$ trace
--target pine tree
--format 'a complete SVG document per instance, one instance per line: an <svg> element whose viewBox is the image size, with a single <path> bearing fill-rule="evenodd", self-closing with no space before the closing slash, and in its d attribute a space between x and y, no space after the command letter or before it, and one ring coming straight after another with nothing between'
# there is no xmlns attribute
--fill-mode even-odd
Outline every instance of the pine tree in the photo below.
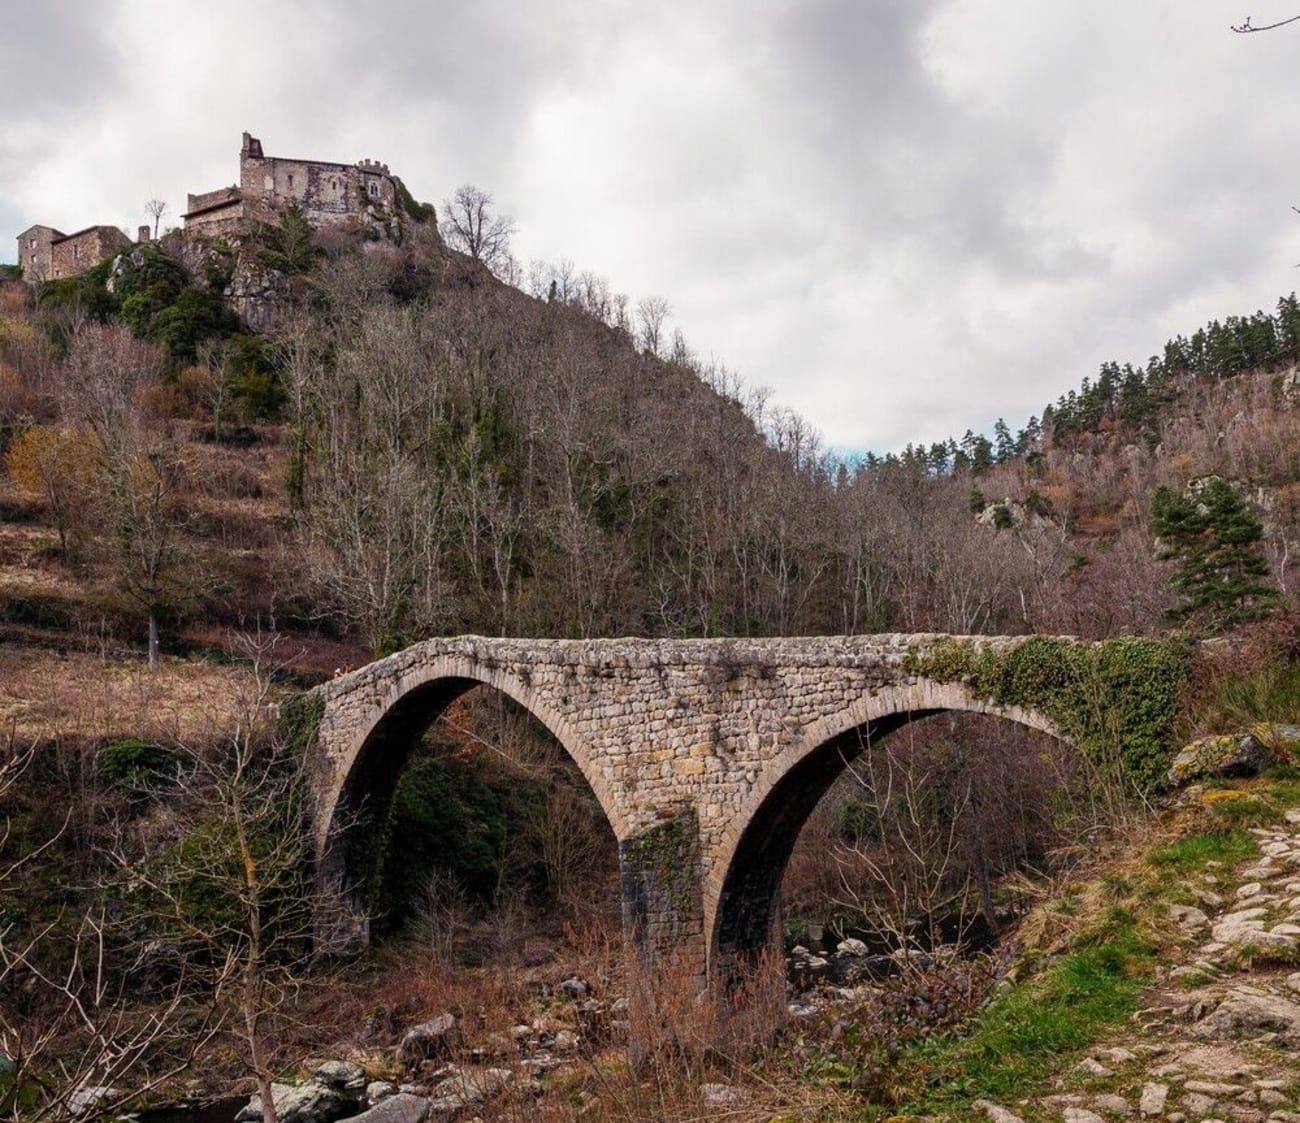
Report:
<svg viewBox="0 0 1300 1123"><path fill-rule="evenodd" d="M1268 564L1258 547L1263 535L1262 523L1250 512L1241 496L1224 481L1214 476L1193 492L1180 494L1166 487L1158 488L1153 501L1154 526L1160 540L1158 558L1178 562L1170 587L1186 600L1172 612L1176 617L1197 619L1216 629L1265 615L1277 593L1266 583Z"/></svg>
<svg viewBox="0 0 1300 1123"><path fill-rule="evenodd" d="M1007 463L1016 456L1016 445L1007 424L1003 418L998 418L994 426L994 454L998 463Z"/></svg>

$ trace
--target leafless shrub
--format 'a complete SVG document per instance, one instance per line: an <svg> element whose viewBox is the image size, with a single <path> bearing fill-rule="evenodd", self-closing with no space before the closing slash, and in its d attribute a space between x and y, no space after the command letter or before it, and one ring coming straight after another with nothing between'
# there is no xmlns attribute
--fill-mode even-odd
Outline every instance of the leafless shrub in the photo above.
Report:
<svg viewBox="0 0 1300 1123"><path fill-rule="evenodd" d="M908 953L963 939L977 922L986 934L996 934L1005 915L1016 912L1016 893L999 879L1015 870L1040 870L1046 865L1067 805L1059 794L1069 789L1080 762L1068 748L996 719L951 715L908 725L879 744L867 746L812 817L793 855L784 890L795 914L818 916L872 935L886 948Z"/></svg>

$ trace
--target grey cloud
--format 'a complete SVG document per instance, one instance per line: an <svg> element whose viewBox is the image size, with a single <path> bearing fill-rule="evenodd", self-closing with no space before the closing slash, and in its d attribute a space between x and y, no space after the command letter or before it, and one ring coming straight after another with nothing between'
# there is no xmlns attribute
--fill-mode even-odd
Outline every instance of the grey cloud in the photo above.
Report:
<svg viewBox="0 0 1300 1123"><path fill-rule="evenodd" d="M0 74L4 75L7 109L11 115L17 110L26 126L111 97L121 78L124 61L109 32L117 15L118 0L107 0L90 11L83 6L51 0L7 0L4 15L5 32L0 37Z"/></svg>
<svg viewBox="0 0 1300 1123"><path fill-rule="evenodd" d="M92 15L75 5L43 0L9 0L4 9L4 33L0 35L0 74L4 74L6 110L11 122L0 139L0 183L10 185L0 206L0 261L14 260L13 236L32 222L31 216L14 204L14 190L29 177L43 154L60 143L60 130L76 120L79 113L95 110L113 97L123 78L123 59L110 33L118 6L116 0L102 4Z"/></svg>
<svg viewBox="0 0 1300 1123"><path fill-rule="evenodd" d="M521 5L510 0L480 0L460 5L429 4L421 0L396 0L385 5L382 16L352 0L328 0L317 8L332 42L336 63L356 75L357 96L374 106L422 105L437 108L441 144L459 153L465 165L504 176L515 143L540 92L581 75L610 25L595 7L590 18L581 18L578 7L541 3Z"/></svg>
<svg viewBox="0 0 1300 1123"><path fill-rule="evenodd" d="M440 199L466 178L478 182L520 218L519 253L572 258L636 298L657 291L672 301L691 345L797 405L836 442L879 449L988 424L1000 414L1016 426L1108 358L1137 359L1195 323L1170 322L1190 306L1224 316L1270 302L1296 282L1289 266L1300 259L1300 158L1288 143L1296 34L1233 38L1207 0L1053 7L1027 0L724 0L472 2L317 0L279 56L282 77L273 90L196 53L193 90L223 100L223 147L248 126L275 152L386 158L422 198ZM9 0L0 63L17 96L19 128L0 135L0 182L25 188L32 168L79 168L89 127L130 144L146 107L165 97L155 64L179 48L166 31L131 48L129 84L114 46L130 23L119 0L90 26L72 21L72 0ZM124 198L94 198L94 214L134 212L159 175L135 164L113 179ZM222 181L228 152L203 176L160 136L157 147L190 190ZM15 208L38 197L13 190L0 197L0 260L10 260ZM197 125L184 140L192 153L209 147ZM48 81L48 58L59 57L60 81Z"/></svg>
<svg viewBox="0 0 1300 1123"><path fill-rule="evenodd" d="M1058 275L1076 272L1094 263L1092 256L1073 246L1045 254L1014 208L1016 197L1051 171L1050 143L1027 130L980 118L943 94L925 68L921 41L929 17L941 7L940 3L893 0L867 4L844 0L819 0L790 9L771 29L773 54L780 59L781 98L790 116L789 131L811 139L803 155L817 166L810 173L837 214L836 226L857 248L900 239L951 259L980 260L1001 274L1021 276Z"/></svg>

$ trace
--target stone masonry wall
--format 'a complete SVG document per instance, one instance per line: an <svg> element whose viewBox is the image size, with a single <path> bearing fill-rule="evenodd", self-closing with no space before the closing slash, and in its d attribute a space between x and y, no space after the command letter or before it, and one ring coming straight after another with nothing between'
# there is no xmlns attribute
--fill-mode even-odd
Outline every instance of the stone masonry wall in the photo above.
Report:
<svg viewBox="0 0 1300 1123"><path fill-rule="evenodd" d="M358 215L368 203L392 210L396 205L396 189L394 181L386 166L368 161L354 165L263 156L259 145L250 151L246 145L241 161L241 190L247 218L273 223L287 206L296 204L310 223L317 226L341 222Z"/></svg>
<svg viewBox="0 0 1300 1123"><path fill-rule="evenodd" d="M753 806L793 763L829 738L871 719L873 698L882 713L900 708L958 708L997 713L1005 712L966 696L961 687L920 683L900 666L910 647L931 647L946 636L885 635L804 639L644 640L517 640L470 637L429 640L317 688L327 704L317 765L320 787L319 831L326 832L339 794L367 736L387 710L412 689L435 678L469 678L497 687L533 712L559 738L591 784L620 840L629 839L664 818L692 810L700 822L702 874L716 884L716 869ZM975 642L1001 648L1022 642L1019 638L982 638ZM1038 715L1005 715L1048 730L1051 725Z"/></svg>
<svg viewBox="0 0 1300 1123"><path fill-rule="evenodd" d="M122 231L113 226L93 226L68 236L48 226L34 226L18 236L18 262L28 283L74 276L129 245L130 241Z"/></svg>
<svg viewBox="0 0 1300 1123"><path fill-rule="evenodd" d="M53 242L52 251L50 278L74 276L130 245L130 241L119 229L109 226L95 226Z"/></svg>
<svg viewBox="0 0 1300 1123"><path fill-rule="evenodd" d="M50 227L38 225L30 228L17 237L18 256L17 260L25 280L32 283L52 278L52 241L63 236L60 232Z"/></svg>
<svg viewBox="0 0 1300 1123"><path fill-rule="evenodd" d="M362 219L370 208L391 212L398 208L398 182L386 165L369 159L350 164L264 155L261 140L244 132L240 154L238 189L223 188L187 196L186 231L215 237L243 233L254 223L277 224L287 207L295 204L314 227L331 226Z"/></svg>
<svg viewBox="0 0 1300 1123"><path fill-rule="evenodd" d="M779 874L745 831L750 822L765 836L771 808L787 808L791 790L781 784L837 737L877 721L950 709L996 714L1054 734L1052 722L1034 711L998 707L974 697L961 685L922 680L902 667L907 655L953 639L929 634L789 639L527 641L470 637L429 640L316 688L324 711L307 763L313 782L315 844L323 886L348 885L334 841L370 784L391 789L408 739L459 691L481 682L509 695L545 724L567 750L590 784L620 842L625 936L630 953L652 983L633 1020L652 1025L655 989L684 969L704 987L729 978L743 954L772 939ZM1004 651L1027 638L967 637L968 642ZM728 871L744 871L739 889L729 888Z"/></svg>

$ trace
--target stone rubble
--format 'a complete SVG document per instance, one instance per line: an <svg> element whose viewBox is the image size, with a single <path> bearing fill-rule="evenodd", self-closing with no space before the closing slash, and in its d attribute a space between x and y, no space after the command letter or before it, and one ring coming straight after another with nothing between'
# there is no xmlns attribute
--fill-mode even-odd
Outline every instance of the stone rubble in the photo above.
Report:
<svg viewBox="0 0 1300 1123"><path fill-rule="evenodd" d="M1099 1046L1056 1078L1054 1091L1038 1099L1007 1104L978 1099L970 1113L994 1123L1120 1123L1300 1123L1300 969L1300 810L1288 814L1286 826L1253 831L1267 862L1256 859L1234 871L1214 862L1183 889L1198 905L1174 904L1168 910L1170 929L1183 948L1162 970L1150 1006L1135 1015L1131 1030ZM412 1027L398 1048L411 1082L400 1085L368 1076L359 1064L335 1060L316 1065L311 1078L297 1087L276 1085L276 1101L285 1123L331 1123L348 1115L365 1123L433 1123L491 1113L494 1097L522 1096L526 1114L549 1072L626 1033L626 999L610 1002L590 981L574 975L543 989L555 1005L544 1015L474 1040L450 1013ZM863 942L848 938L824 955L796 946L789 957L791 981L806 977L812 988L791 1002L788 1014L796 1019L824 1014L830 1001L859 999L879 975L899 966L888 956L873 956ZM750 1095L742 1086L705 1083L699 1087L700 1102L720 1115L745 1111ZM238 1118L250 1121L261 1116L256 1096Z"/></svg>
<svg viewBox="0 0 1300 1123"><path fill-rule="evenodd" d="M1173 929L1188 948L1166 972L1157 1002L1133 1017L1140 1044L1095 1049L1063 1078L1066 1091L1035 1101L1027 1116L1064 1123L1093 1123L1129 1119L1159 1123L1300 1123L1300 1065L1293 1054L1300 1049L1300 971L1291 969L1300 959L1300 808L1287 813L1285 826L1252 829L1262 855L1233 872L1214 862L1186 890L1198 905L1174 904L1167 911ZM1020 1117L1006 1107L982 1101L972 1106L997 1123L1010 1123Z"/></svg>

